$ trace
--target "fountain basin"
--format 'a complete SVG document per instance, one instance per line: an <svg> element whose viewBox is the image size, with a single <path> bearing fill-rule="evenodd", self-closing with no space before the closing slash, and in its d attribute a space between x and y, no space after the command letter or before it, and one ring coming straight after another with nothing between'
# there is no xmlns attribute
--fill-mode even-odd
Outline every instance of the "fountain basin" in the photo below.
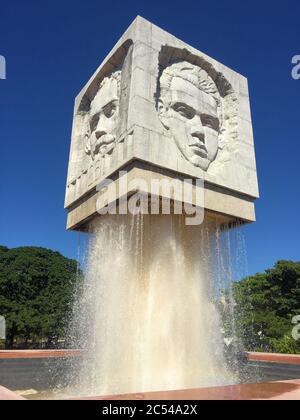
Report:
<svg viewBox="0 0 300 420"><path fill-rule="evenodd" d="M187 400L215 400L276 399L300 399L300 355L289 355L266 353L247 353L247 370L260 371L256 383L187 389L156 392L132 393L128 394L105 396L71 397L67 399L108 400ZM15 399L24 399L60 398L59 394L52 394L49 390L56 386L59 379L56 373L58 365L62 368L67 367L72 361L81 357L83 351L77 350L16 350L14 351L0 351L0 400ZM33 396L29 394L24 398L13 391L33 389L37 391Z"/></svg>

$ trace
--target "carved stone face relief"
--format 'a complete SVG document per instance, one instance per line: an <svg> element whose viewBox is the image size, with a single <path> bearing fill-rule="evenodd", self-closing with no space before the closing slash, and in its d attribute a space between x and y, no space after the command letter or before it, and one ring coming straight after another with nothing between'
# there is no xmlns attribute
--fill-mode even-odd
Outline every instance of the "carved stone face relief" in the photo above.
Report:
<svg viewBox="0 0 300 420"><path fill-rule="evenodd" d="M85 137L86 143L85 152L94 160L97 154L104 155L112 152L115 146L118 132L119 120L120 87L121 72L116 70L111 76L104 78L100 85L99 89L91 104L88 116L88 127Z"/></svg>
<svg viewBox="0 0 300 420"><path fill-rule="evenodd" d="M160 119L162 123L174 140L183 157L195 166L199 167L206 171L217 155L219 146L219 137L222 119L221 100L217 87L206 71L195 65L183 61L171 65L163 70L159 80L159 93L158 110Z"/></svg>

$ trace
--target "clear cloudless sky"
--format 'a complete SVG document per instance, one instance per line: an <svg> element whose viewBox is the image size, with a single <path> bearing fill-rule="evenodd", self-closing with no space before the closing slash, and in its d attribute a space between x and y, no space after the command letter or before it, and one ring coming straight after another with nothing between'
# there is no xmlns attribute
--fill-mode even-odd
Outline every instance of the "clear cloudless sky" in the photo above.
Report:
<svg viewBox="0 0 300 420"><path fill-rule="evenodd" d="M152 1L50 0L39 1L27 0L0 0L0 55L5 56L7 63L7 80L0 80L0 137L1 143L0 244L10 247L29 245L49 247L75 259L77 251L78 233L65 231L66 215L63 207L74 98L122 34L138 14L247 77L249 84L261 199L256 202L257 222L245 227L249 269L250 274L269 268L278 259L299 260L300 199L299 194L300 150L300 80L292 80L291 73L293 56L300 53L300 0L282 2L257 0L221 1Z"/></svg>

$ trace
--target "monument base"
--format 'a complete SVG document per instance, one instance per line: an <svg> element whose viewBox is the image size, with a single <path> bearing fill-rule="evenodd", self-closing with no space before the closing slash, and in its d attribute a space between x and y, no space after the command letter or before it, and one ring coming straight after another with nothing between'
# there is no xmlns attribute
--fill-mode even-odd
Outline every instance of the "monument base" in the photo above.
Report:
<svg viewBox="0 0 300 420"><path fill-rule="evenodd" d="M106 180L91 190L83 197L68 207L67 229L87 231L89 222L96 216L104 213L104 209L115 205L118 214L120 200L124 199L129 199L134 193L148 194L150 199L150 194L153 180L163 185L171 186L171 190L161 188L158 197L161 203L164 199L172 201L171 208L174 206L174 194L172 190L173 183L176 182L180 189L184 190L187 178L183 175L142 162L137 161L121 169L110 177L109 181ZM254 198L234 192L204 181L203 186L204 190L203 203L204 208L208 217L213 217L219 219L221 224L228 224L237 222L246 223L255 222L255 217ZM192 190L192 202L186 203L195 205L196 201L196 179L189 178L189 182L193 182ZM108 183L110 183L110 187L114 194L107 193ZM183 205L186 200L182 199Z"/></svg>

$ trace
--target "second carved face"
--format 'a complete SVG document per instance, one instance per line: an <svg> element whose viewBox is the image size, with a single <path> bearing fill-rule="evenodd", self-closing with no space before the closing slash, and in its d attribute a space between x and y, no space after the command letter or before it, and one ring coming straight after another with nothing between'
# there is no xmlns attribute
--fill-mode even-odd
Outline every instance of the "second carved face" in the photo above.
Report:
<svg viewBox="0 0 300 420"><path fill-rule="evenodd" d="M120 82L120 72L115 72L109 77L105 78L101 84L99 89L91 104L88 119L88 130L86 134L86 153L91 155L93 160L97 154L104 155L112 152L116 142L119 123Z"/></svg>
<svg viewBox="0 0 300 420"><path fill-rule="evenodd" d="M160 118L163 124L169 131L181 153L192 164L205 170L207 170L211 162L215 160L219 146L220 120L220 99L216 87L213 82L203 70L196 66L186 62L180 62L167 67L163 72L160 78L160 91L158 109Z"/></svg>

